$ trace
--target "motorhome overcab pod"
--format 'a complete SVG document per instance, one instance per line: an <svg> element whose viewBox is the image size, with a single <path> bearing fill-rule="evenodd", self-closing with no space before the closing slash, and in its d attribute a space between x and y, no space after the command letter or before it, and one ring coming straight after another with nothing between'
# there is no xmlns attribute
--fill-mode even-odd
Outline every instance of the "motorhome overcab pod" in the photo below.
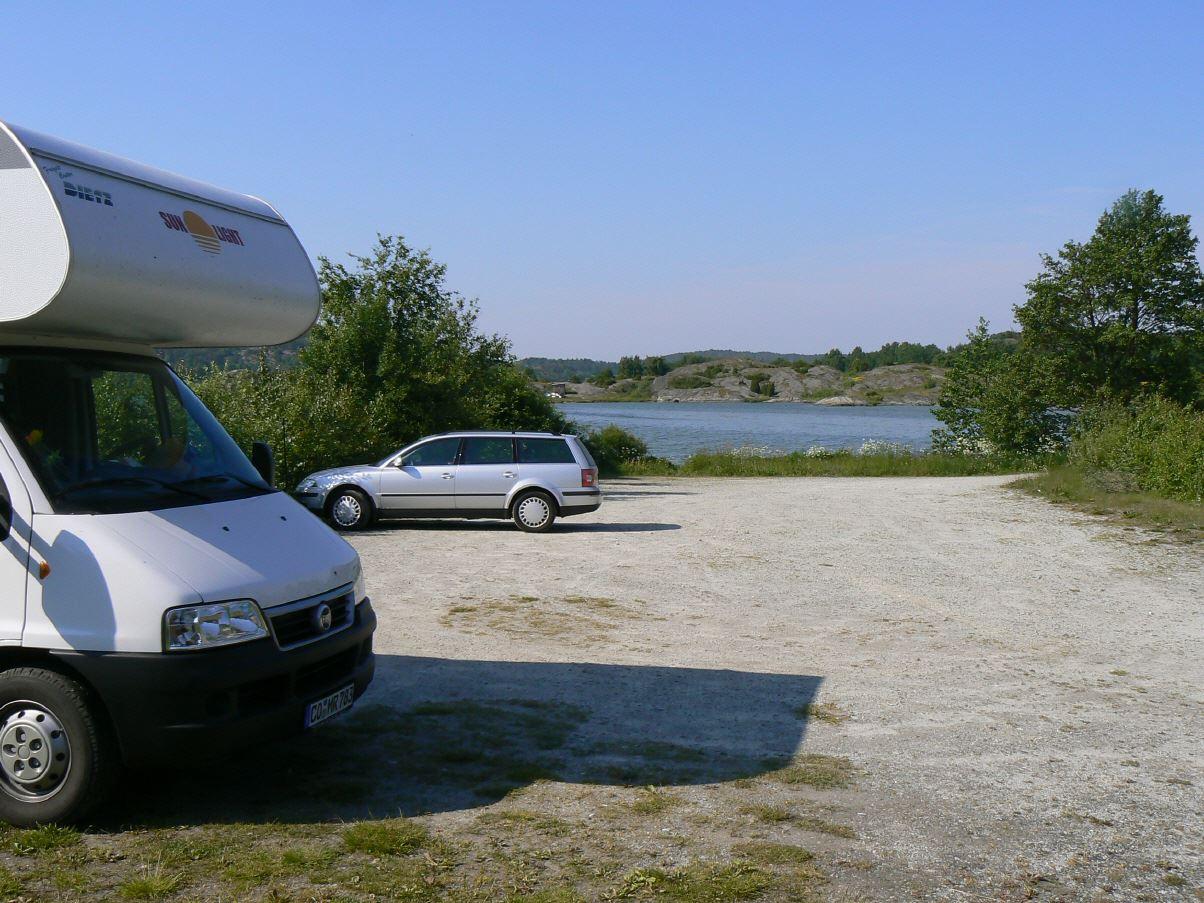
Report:
<svg viewBox="0 0 1204 903"><path fill-rule="evenodd" d="M288 341L305 332L318 314L319 296L314 270L291 228L269 204L0 122L0 681L0 818L17 825L77 819L98 802L121 768L205 750L227 750L310 727L350 706L373 677L371 638L375 623L353 549L271 483L269 455L252 464L209 412L153 351L154 347L264 345Z"/></svg>

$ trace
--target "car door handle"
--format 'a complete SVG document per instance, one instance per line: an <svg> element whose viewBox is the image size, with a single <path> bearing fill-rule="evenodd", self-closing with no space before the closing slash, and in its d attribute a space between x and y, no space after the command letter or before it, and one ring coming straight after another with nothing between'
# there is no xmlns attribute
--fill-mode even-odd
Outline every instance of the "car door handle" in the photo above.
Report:
<svg viewBox="0 0 1204 903"><path fill-rule="evenodd" d="M454 479L454 474L449 473L446 473L442 474L442 479L448 480L453 479Z"/></svg>
<svg viewBox="0 0 1204 903"><path fill-rule="evenodd" d="M516 473L512 471L507 471L502 473L503 478L514 478L516 475Z"/></svg>

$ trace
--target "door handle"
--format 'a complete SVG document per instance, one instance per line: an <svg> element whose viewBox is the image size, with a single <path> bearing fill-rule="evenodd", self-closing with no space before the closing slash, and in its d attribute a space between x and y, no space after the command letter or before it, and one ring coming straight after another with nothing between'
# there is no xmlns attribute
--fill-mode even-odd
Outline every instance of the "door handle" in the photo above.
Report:
<svg viewBox="0 0 1204 903"><path fill-rule="evenodd" d="M441 478L447 480L454 479L454 474L447 473L443 473Z"/></svg>
<svg viewBox="0 0 1204 903"><path fill-rule="evenodd" d="M515 472L511 471L507 471L502 473L503 478L512 478L516 476Z"/></svg>

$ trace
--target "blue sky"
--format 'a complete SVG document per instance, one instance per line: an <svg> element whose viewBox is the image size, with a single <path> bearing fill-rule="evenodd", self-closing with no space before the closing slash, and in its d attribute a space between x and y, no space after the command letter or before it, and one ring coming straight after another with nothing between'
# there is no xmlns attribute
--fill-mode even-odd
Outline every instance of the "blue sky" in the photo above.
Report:
<svg viewBox="0 0 1204 903"><path fill-rule="evenodd" d="M604 357L716 347L809 352L896 339L953 343L983 314L1002 329L1045 252L1090 233L1100 212L1127 187L1156 188L1171 209L1204 221L1204 3L808 3L102 4L5 2L0 51L0 117L269 199L291 220L311 254L336 257L369 248L377 232L399 233L449 265L450 286L481 301L483 327L510 335L519 355Z"/></svg>

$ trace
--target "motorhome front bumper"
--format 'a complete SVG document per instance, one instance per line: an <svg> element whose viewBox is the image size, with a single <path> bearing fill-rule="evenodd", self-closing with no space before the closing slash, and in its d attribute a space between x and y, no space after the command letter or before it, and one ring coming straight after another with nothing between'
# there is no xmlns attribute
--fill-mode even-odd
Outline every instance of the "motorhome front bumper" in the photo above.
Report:
<svg viewBox="0 0 1204 903"><path fill-rule="evenodd" d="M351 684L357 699L366 689L374 674L372 636L377 619L368 599L356 606L353 624L330 637L282 651L272 637L226 648L180 653L55 653L87 680L107 706L126 764L218 754L269 740L287 737L303 730L307 705Z"/></svg>

